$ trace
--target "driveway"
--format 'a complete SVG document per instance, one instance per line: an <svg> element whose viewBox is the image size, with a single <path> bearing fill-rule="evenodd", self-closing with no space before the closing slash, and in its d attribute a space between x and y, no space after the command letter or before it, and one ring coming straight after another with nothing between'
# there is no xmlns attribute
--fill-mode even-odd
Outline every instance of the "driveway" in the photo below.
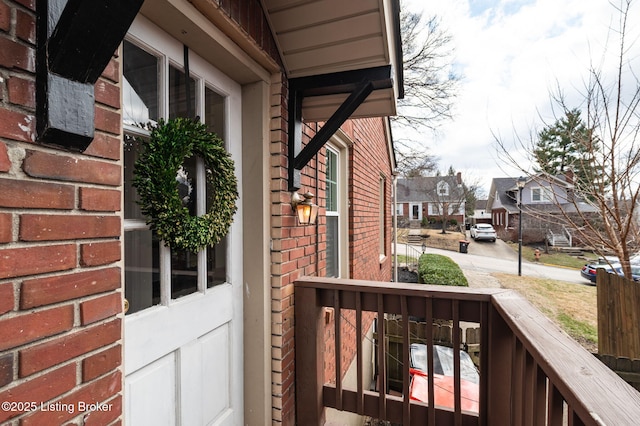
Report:
<svg viewBox="0 0 640 426"><path fill-rule="evenodd" d="M484 241L475 241L470 238L467 231L467 240L469 241L468 252L469 254L506 259L517 260L517 253L503 241L499 239L494 242Z"/></svg>

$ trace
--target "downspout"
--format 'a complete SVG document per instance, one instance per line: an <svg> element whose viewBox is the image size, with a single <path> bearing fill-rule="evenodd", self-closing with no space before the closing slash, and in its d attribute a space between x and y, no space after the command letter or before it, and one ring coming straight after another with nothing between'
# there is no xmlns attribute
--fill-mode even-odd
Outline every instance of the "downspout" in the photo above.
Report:
<svg viewBox="0 0 640 426"><path fill-rule="evenodd" d="M392 192L393 190L392 198L392 202L393 206L392 211L393 212L392 216L393 220L392 231L394 248L393 253L394 258L393 262L394 266L393 277L394 282L398 282L398 250L397 237L398 237L397 230L397 173L394 172L392 182Z"/></svg>
<svg viewBox="0 0 640 426"><path fill-rule="evenodd" d="M315 228L316 246L315 250L316 256L316 276L319 277L319 271L320 273L319 264L320 255L319 250L319 241L320 237L319 232L319 217L316 218ZM315 158L315 189L316 201L319 205L319 169L319 153L316 153ZM315 126L315 135L318 131L318 124L316 121ZM325 217L326 215L326 209L325 211Z"/></svg>

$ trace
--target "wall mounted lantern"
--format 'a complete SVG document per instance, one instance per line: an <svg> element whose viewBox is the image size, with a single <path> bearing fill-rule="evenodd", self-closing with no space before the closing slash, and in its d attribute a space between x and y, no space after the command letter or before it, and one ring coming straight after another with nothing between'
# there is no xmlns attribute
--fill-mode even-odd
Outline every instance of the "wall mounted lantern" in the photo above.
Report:
<svg viewBox="0 0 640 426"><path fill-rule="evenodd" d="M299 224L304 225L315 224L318 212L318 206L312 203L314 196L310 191L302 195L296 192L292 193L291 205L297 216Z"/></svg>

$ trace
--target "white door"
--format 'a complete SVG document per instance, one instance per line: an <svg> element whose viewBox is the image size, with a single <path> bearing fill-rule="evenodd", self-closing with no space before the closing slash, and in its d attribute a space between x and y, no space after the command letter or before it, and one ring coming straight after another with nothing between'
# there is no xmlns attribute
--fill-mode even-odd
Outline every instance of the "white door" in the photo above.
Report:
<svg viewBox="0 0 640 426"><path fill-rule="evenodd" d="M198 116L209 128L223 138L235 162L238 182L241 176L241 95L239 86L197 55L189 53L189 80L188 84L183 45L140 16L132 26L123 48L123 106L125 182L124 209L124 278L125 296L129 304L124 326L125 420L127 426L168 425L242 425L243 412L242 389L242 268L241 207L239 202L235 221L224 241L214 247L194 253L169 249L154 237L148 228L137 204L135 190L132 186L133 166L138 155L139 139L149 135L140 124L180 116ZM206 185L204 164L198 157L184 162L181 178L188 192L187 204L192 214L203 214L206 210L207 193L214 190Z"/></svg>

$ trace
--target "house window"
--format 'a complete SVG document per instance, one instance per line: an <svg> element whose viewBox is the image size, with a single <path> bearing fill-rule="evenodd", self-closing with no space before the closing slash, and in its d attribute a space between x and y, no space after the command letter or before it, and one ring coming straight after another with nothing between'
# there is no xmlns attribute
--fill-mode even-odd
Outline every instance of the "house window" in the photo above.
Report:
<svg viewBox="0 0 640 426"><path fill-rule="evenodd" d="M326 205L326 236L327 240L326 245L326 277L340 277L340 223L339 200L339 193L338 189L339 181L339 151L327 147L326 154L326 194L327 198Z"/></svg>
<svg viewBox="0 0 640 426"><path fill-rule="evenodd" d="M379 251L381 259L385 257L386 255L385 237L386 231L385 221L386 203L386 180L384 176L381 176L379 183Z"/></svg>
<svg viewBox="0 0 640 426"><path fill-rule="evenodd" d="M531 198L532 202L540 202L538 203L547 202L551 202L552 198L550 191L546 188L538 187L531 189Z"/></svg>
<svg viewBox="0 0 640 426"><path fill-rule="evenodd" d="M124 135L124 206L125 296L129 303L129 314L157 305L165 305L177 298L213 287L226 281L226 244L224 240L214 247L201 250L197 253L167 248L148 227L137 203L138 197L132 185L134 166L140 152L140 140L150 137L146 124L154 124L161 118L196 116L212 131L224 138L225 133L226 97L214 90L215 78L202 71L202 75L188 77L176 58L133 39L123 42L123 113ZM184 205L192 215L202 215L209 209L210 195L216 190L206 182L206 166L201 158L193 157L185 160L176 178L178 186L186 193Z"/></svg>
<svg viewBox="0 0 640 426"><path fill-rule="evenodd" d="M403 205L404 204L396 203L396 215L399 216L403 216L404 212Z"/></svg>
<svg viewBox="0 0 640 426"><path fill-rule="evenodd" d="M428 205L428 209L429 215L433 216L437 216L441 214L440 211L439 204L437 203L429 203Z"/></svg>
<svg viewBox="0 0 640 426"><path fill-rule="evenodd" d="M449 186L446 182L442 181L439 181L437 185L437 193L438 197L442 197L449 196Z"/></svg>

